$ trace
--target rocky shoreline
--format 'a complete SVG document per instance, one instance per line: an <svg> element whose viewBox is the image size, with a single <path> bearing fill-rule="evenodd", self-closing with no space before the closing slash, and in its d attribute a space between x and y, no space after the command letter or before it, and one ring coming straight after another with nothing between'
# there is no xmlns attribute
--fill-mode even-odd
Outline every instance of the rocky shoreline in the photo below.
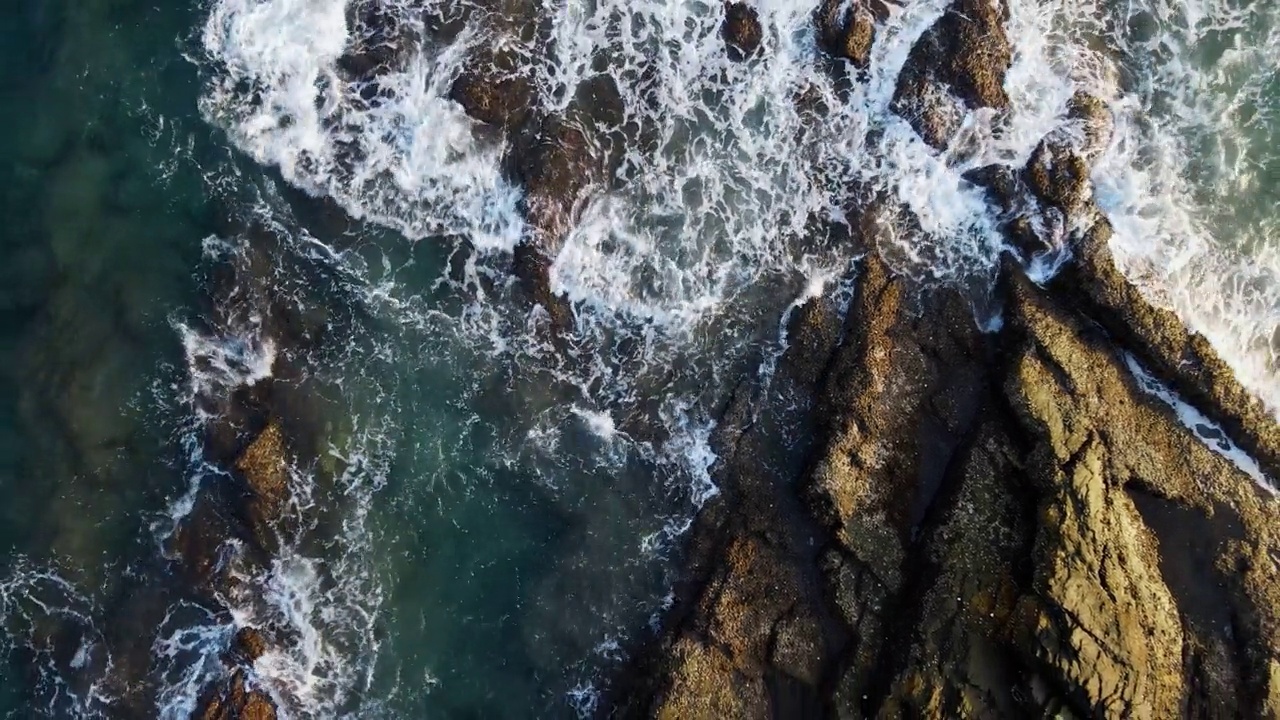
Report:
<svg viewBox="0 0 1280 720"><path fill-rule="evenodd" d="M1269 492L1194 434L1131 370L1139 364L1213 421L1272 478L1280 477L1280 425L1238 384L1204 339L1188 332L1172 313L1150 306L1115 266L1108 250L1109 225L1090 197L1089 168L1111 132L1108 111L1095 97L1077 95L1061 129L1045 137L1025 167L987 167L969 177L1000 207L1011 249L993 301L1003 322L998 332L979 329L970 299L958 289L919 290L880 256L877 231L890 200L852 191L850 242L861 255L852 305L843 316L827 298L813 299L793 316L778 376L806 410L798 421L805 443L779 454L776 428L758 421L746 383L725 409L715 438L720 494L704 508L688 538L686 568L658 637L638 640L611 685L601 716L630 718L881 717L1227 717L1280 715L1280 515ZM267 319L263 332L283 349L272 380L237 391L219 408L207 439L210 456L235 480L203 494L175 539L174 556L194 587L211 597L236 594L236 576L221 549L237 543L240 562L269 565L280 535L302 520L286 509L287 465L318 460L324 429L308 427L310 392L288 369L288 347L311 344L324 324L271 301L268 239L254 248L215 303L231 327L249 307ZM528 301L545 307L556 335L570 326L571 308L551 291L547 267L586 197L613 181L622 145L644 142L623 125L617 90L606 73L582 85L563 113L545 113L519 70L521 52L547 52L535 9L518 2L506 14L505 41L485 47L450 93L473 118L508 138L510 175L522 183L531 233L512 260ZM911 50L892 104L929 145L942 150L955 141L965 112L1008 107L1002 79L1012 59L1000 2L957 0ZM197 718L274 718L271 697L253 686L249 669L276 642L269 631L240 631L224 659L229 672L204 692ZM814 19L835 70L857 82L886 6L874 0L824 4ZM760 51L760 23L749 3L726 5L725 51L740 61ZM373 48L354 48L341 67L366 80L399 61L394 37ZM1062 258L1067 264L1045 285L1027 268ZM428 24L438 34L454 33L466 17L441 17Z"/></svg>
<svg viewBox="0 0 1280 720"><path fill-rule="evenodd" d="M794 320L782 369L807 399L815 445L800 467L771 467L759 460L771 439L748 422L750 410L730 407L717 435L719 496L704 510L690 537L690 566L660 637L637 648L604 717L1271 717L1280 714L1280 544L1273 493L1203 442L1133 374L1138 363L1219 425L1272 478L1277 477L1276 421L1238 384L1204 339L1188 332L1173 314L1150 305L1116 268L1107 248L1110 226L1091 200L1088 165L1105 144L1110 120L1102 103L1083 95L1073 99L1065 130L1046 137L1025 168L992 167L974 175L1002 209L1013 252L1002 269L997 301L1003 324L999 332L980 332L967 299L957 290L916 291L878 256L874 202L860 209L863 253L854 301L842 325L825 300L812 300ZM894 107L935 148L952 142L962 109L1008 104L999 85L1010 58L997 3L960 0L918 42L899 81ZM1034 256L1070 252L1065 268L1044 286L1027 277ZM1065 246L1054 246L1045 227L1068 229Z"/></svg>
<svg viewBox="0 0 1280 720"><path fill-rule="evenodd" d="M1280 638L1277 634L1277 514L1272 496L1191 434L1168 407L1142 389L1121 356L1126 350L1092 318L1010 267L1004 284L1006 325L997 335L980 335L958 293L912 298L903 282L870 255L838 346L829 316L817 309L802 315L793 332L817 341L797 348L783 363L811 362L814 349L828 358L812 391L812 424L822 437L808 465L792 476L760 464L755 456L767 438L727 422L719 437L721 495L704 512L691 537L693 564L662 637L642 650L614 700L617 717L1268 717L1280 712ZM810 515L796 524L797 505Z"/></svg>

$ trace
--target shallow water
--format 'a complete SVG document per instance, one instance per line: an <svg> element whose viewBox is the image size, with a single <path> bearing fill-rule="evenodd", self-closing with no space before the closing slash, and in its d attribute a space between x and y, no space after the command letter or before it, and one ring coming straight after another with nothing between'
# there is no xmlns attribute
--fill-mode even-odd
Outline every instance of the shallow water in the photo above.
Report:
<svg viewBox="0 0 1280 720"><path fill-rule="evenodd" d="M568 341L555 343L510 276L511 250L524 232L516 188L501 173L502 145L443 97L471 47L513 41L513 30L489 14L447 43L427 35L420 18L448 2L386 3L416 44L370 102L338 72L339 55L360 35L343 0L219 0L158 8L142 2L20 0L0 24L0 202L0 353L0 627L9 665L0 677L0 710L11 716L186 716L238 626L275 624L292 639L256 663L255 677L293 717L542 717L588 712L625 639L650 631L678 561L679 539L697 507L715 492L709 439L717 409L743 380L768 389L785 314L806 296L848 294L855 250L813 228L842 222L856 206L855 188L874 188L902 204L876 239L893 266L926 284L961 283L972 291L977 322L1003 246L992 207L960 175L990 162L1023 163L1078 86L1102 94L1116 111L1118 131L1093 176L1101 203L1118 230L1114 246L1130 274L1212 340L1264 401L1280 403L1272 341L1278 322L1274 214L1275 11L1265 5L1132 4L1014 3L1009 23L1017 54L1006 85L1015 106L1009 117L970 115L966 141L940 156L887 109L907 49L943 10L942 1L904 3L881 28L867 80L847 88L824 68L812 37L810 4L761 1L766 51L747 64L727 61L719 33L720 5L697 2L551 2L553 56L529 47L531 75L543 106L562 109L602 56L619 89L625 124L643 140L622 159L618 187L597 195L567 234L552 269L553 288L574 302ZM322 451L293 470L294 507L307 529L264 571L245 578L249 593L210 600L185 588L163 549L176 524L220 474L205 463L200 434L218 397L268 378L278 353L287 353ZM266 284L269 299L325 329L306 349L280 346L253 312L225 322L226 269Z"/></svg>

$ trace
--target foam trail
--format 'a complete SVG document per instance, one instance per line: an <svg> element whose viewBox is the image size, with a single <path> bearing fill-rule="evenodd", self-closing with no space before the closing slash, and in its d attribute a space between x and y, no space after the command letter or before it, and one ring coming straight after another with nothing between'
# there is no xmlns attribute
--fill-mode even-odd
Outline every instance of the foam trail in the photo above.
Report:
<svg viewBox="0 0 1280 720"><path fill-rule="evenodd" d="M1232 441L1225 430L1154 377L1130 353L1124 353L1124 360L1129 370L1137 380L1143 391L1156 397L1173 409L1180 422L1186 427L1209 449L1225 458L1253 480L1268 495L1277 496L1276 484L1267 477L1256 460Z"/></svg>

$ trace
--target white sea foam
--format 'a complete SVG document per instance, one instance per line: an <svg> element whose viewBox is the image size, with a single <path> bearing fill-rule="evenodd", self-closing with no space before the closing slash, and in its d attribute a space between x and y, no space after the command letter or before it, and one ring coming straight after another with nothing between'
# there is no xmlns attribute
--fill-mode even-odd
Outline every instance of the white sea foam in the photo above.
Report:
<svg viewBox="0 0 1280 720"><path fill-rule="evenodd" d="M114 658L97 624L99 610L94 601L53 566L37 566L18 556L0 580L0 655L8 655L19 650L27 654L36 699L45 704L39 711L51 717L102 718L107 716L119 688L113 687ZM66 659L67 642L75 645L76 649L70 660Z"/></svg>
<svg viewBox="0 0 1280 720"><path fill-rule="evenodd" d="M1124 359L1128 368L1144 391L1156 397L1173 409L1180 422L1211 450L1227 459L1269 495L1274 496L1278 493L1275 483L1267 477L1256 460L1236 444L1222 427L1208 418L1200 410L1184 400L1150 373L1130 353L1124 353Z"/></svg>
<svg viewBox="0 0 1280 720"><path fill-rule="evenodd" d="M1280 323L1280 230L1275 212L1276 133L1280 131L1276 57L1280 56L1280 8L1270 3L1148 0L1111 7L1077 10L1067 25L1105 39L1125 74L1096 72L1091 80L1111 101L1117 120L1116 138L1093 172L1099 202L1116 229L1112 247L1120 267L1157 303L1173 309L1191 328L1204 334L1222 355L1243 384L1276 411L1280 411L1280 390L1275 339Z"/></svg>

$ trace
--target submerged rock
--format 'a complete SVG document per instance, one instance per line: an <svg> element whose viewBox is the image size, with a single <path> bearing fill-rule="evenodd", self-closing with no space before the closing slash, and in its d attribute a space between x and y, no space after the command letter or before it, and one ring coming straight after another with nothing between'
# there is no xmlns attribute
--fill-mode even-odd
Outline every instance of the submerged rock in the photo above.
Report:
<svg viewBox="0 0 1280 720"><path fill-rule="evenodd" d="M549 255L555 254L591 196L610 187L621 160L622 146L621 128L625 120L623 101L612 75L599 74L579 85L574 98L564 113L545 118L536 131L521 140L515 149L516 175L526 191L524 209L532 240Z"/></svg>

